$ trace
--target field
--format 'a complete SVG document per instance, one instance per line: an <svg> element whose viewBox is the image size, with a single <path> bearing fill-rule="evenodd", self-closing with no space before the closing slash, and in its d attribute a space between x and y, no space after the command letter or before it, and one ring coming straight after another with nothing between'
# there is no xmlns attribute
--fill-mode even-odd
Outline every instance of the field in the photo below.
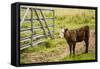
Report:
<svg viewBox="0 0 100 69"><path fill-rule="evenodd" d="M55 11L55 20L54 35L54 39L50 39L50 38L45 39L46 41L42 43L35 46L32 46L23 50L21 50L20 57L21 60L20 61L21 64L30 63L36 63L47 62L51 62L68 61L89 60L95 60L95 10L81 9L72 9L56 8ZM61 28L62 27L70 29L74 29L79 28L83 26L84 26L87 25L90 27L89 47L89 53L86 54L84 53L85 49L84 42L80 42L76 44L76 54L75 56L71 56L70 58L69 54L69 47L65 39L64 38L60 38L59 36ZM25 33L20 35L22 36L20 37L23 37L27 35L27 36L31 35L30 32L26 34ZM27 22L26 24L28 25L23 24L22 27L28 27L30 26ZM48 16L52 15L50 14L48 15L46 16ZM23 44L23 42L20 43Z"/></svg>

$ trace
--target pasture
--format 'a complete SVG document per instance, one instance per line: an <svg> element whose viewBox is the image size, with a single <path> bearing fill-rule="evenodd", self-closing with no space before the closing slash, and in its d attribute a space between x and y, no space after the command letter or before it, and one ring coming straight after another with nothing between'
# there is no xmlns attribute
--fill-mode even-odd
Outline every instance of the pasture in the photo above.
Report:
<svg viewBox="0 0 100 69"><path fill-rule="evenodd" d="M69 9L59 8L54 8L55 13L54 34L54 39L47 38L44 40L47 40L43 42L34 46L31 46L27 48L20 51L20 62L21 64L30 63L34 63L49 62L53 62L68 61L85 60L94 60L95 58L95 45L96 47L95 42L95 10L83 9L75 9L67 8ZM71 29L75 29L88 25L90 28L89 44L89 48L88 50L89 52L85 54L84 51L85 49L84 42L80 42L76 44L76 50L75 48L76 52L75 50L76 55L75 56L71 56L70 58L69 53L69 47L65 39L66 38L60 38L59 36L61 28L62 27L67 28L71 30ZM31 35L31 33L29 32L25 33L21 33L20 36L23 37ZM25 28L30 27L30 25L27 21L26 24L22 24L21 27ZM20 44L27 43L31 41L29 40L25 42L20 42ZM52 15L53 14L47 14L48 17ZM38 31L37 33L41 32L42 31ZM35 25L38 25L38 23L36 22L37 24ZM31 15L26 16L28 17ZM21 14L23 14L22 12ZM49 22L51 22L50 20Z"/></svg>

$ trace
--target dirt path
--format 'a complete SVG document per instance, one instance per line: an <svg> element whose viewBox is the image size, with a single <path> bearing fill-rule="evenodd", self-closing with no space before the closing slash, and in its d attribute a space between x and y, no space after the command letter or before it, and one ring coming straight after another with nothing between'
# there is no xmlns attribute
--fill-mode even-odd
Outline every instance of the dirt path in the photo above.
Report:
<svg viewBox="0 0 100 69"><path fill-rule="evenodd" d="M53 62L51 61L55 62L53 61L58 61L62 58L69 55L69 50L68 46L62 47L64 46L57 46L57 47L48 52L41 52L35 53L37 52L33 53L24 53L20 56L24 56L26 58L23 58L23 61L26 63L35 63L48 62ZM91 52L95 53L95 31L93 30L90 31L89 45L89 52ZM85 51L85 48L84 44L83 46L84 42L80 42L76 44L76 54L79 54ZM56 51L55 52L55 50L56 50Z"/></svg>
<svg viewBox="0 0 100 69"><path fill-rule="evenodd" d="M24 53L23 56L25 56L24 61L26 63L37 63L46 62L59 61L60 58L64 58L63 57L68 55L69 53L68 52L70 51L66 50L69 48L66 49L66 47L60 48L62 47L56 47L56 51L55 52L52 48L52 50L48 52L43 53L45 52L41 53L43 52L35 53L37 52L33 53ZM55 49L55 48L54 47L54 49ZM53 61L53 59L54 59L54 60Z"/></svg>

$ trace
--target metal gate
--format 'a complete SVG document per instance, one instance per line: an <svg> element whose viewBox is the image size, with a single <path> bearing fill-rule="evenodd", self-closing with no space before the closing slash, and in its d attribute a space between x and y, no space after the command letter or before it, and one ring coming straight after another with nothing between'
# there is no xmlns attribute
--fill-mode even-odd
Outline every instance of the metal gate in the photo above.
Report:
<svg viewBox="0 0 100 69"><path fill-rule="evenodd" d="M48 38L54 38L54 16L55 18L54 14L55 16L54 11L53 9L41 8L35 8L27 6L21 6L20 9L20 49L22 50L31 46L33 46L45 41L45 37L46 38L50 37ZM38 33L36 33L38 28L38 31L39 29ZM24 36L26 35L26 32L28 36ZM40 33L42 34L37 34ZM28 32L30 33L27 33Z"/></svg>

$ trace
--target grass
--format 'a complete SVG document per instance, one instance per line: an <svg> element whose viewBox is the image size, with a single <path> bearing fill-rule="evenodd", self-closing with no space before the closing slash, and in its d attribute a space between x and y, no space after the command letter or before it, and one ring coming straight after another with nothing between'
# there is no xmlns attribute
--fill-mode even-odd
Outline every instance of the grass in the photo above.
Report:
<svg viewBox="0 0 100 69"><path fill-rule="evenodd" d="M66 56L60 60L65 61L74 61L87 60L95 60L95 54L91 53L86 53L88 54L81 54L73 56L69 57L71 56Z"/></svg>
<svg viewBox="0 0 100 69"><path fill-rule="evenodd" d="M26 62L26 59L30 59L26 57L28 54L32 54L33 53L36 54L36 56L38 56L37 59L39 59L38 57L40 57L41 54L46 56L44 58L47 57L48 61L51 61L51 59L49 60L48 58L52 57L50 55L55 55L60 53L63 52L63 50L60 51L60 49L62 49L62 48L66 48L66 43L64 39L61 39L59 38L59 39L54 39L54 40L48 39L46 40L46 42L43 43L38 45L34 46L25 49L27 49L21 50L20 58L21 58L21 63L25 63ZM24 54L27 54L27 55L24 55ZM58 55L57 55L58 56ZM30 57L31 57L31 56ZM48 57L49 56L49 57ZM55 57L55 56L54 57Z"/></svg>
<svg viewBox="0 0 100 69"><path fill-rule="evenodd" d="M28 54L35 54L35 57L36 55L38 60L41 58L39 57L44 58L41 60L44 60L46 58L48 61L49 62L64 61L72 61L87 60L95 60L95 54L91 52L90 52L86 54L83 53L81 54L76 55L78 54L74 55L76 56L71 56L71 57L67 55L68 56L59 57L61 54L66 53L68 53L63 51L65 50L69 47L66 45L66 41L63 39L60 38L58 39L53 40L49 39L45 42L41 44L31 47L27 48L28 49L21 50L21 55L20 53L21 57L20 55L21 59L21 63L26 63L26 60L29 59L31 59L26 57ZM27 54L25 55L23 57L23 54ZM31 55L30 57L32 57ZM41 56L42 54L42 57Z"/></svg>
<svg viewBox="0 0 100 69"><path fill-rule="evenodd" d="M22 50L22 54L23 52L23 51L28 53L37 52L45 52L50 50L55 47L56 47L55 41L50 39L47 39L46 41L42 43L28 48L24 50Z"/></svg>

